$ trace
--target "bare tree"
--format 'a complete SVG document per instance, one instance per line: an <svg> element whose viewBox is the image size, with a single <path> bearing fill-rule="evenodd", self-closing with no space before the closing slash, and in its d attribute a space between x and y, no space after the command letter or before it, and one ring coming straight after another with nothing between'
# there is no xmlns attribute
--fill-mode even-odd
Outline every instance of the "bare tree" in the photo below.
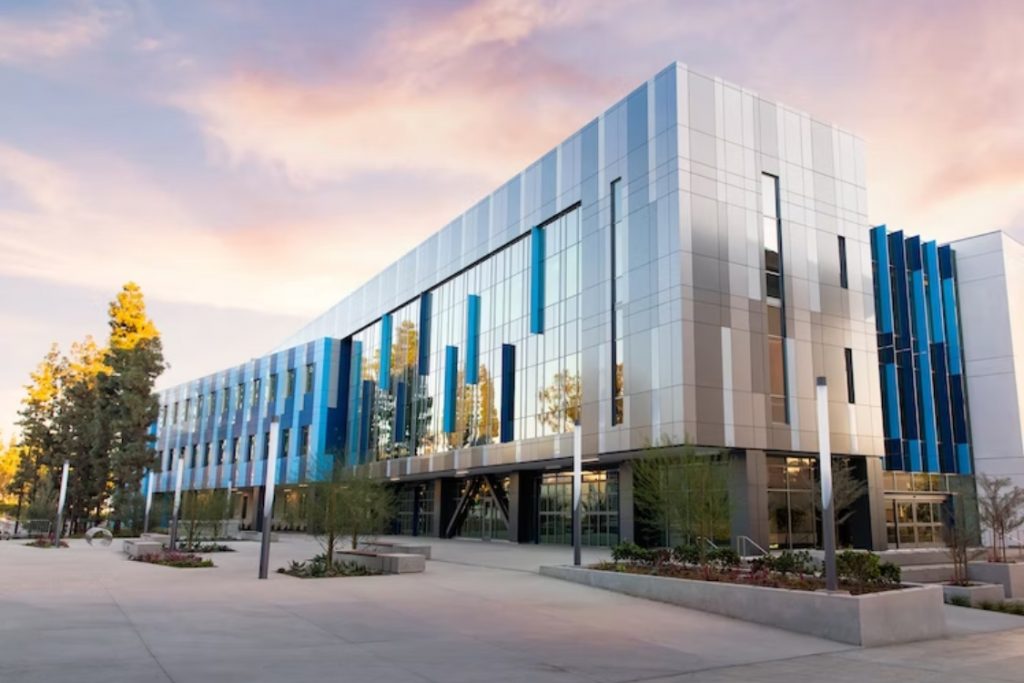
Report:
<svg viewBox="0 0 1024 683"><path fill-rule="evenodd" d="M1012 484L1012 479L1005 477L991 477L982 473L977 479L979 487L979 512L982 524L992 533L992 559L997 562L1006 560L1006 536L1024 524L1024 489Z"/></svg>
<svg viewBox="0 0 1024 683"><path fill-rule="evenodd" d="M849 519L855 513L855 505L867 491L867 482L856 477L853 464L850 458L833 456L832 461L832 496L835 519L835 538L839 539L838 530L839 526ZM814 504L816 513L820 519L822 515L822 506L821 491L820 486L815 489Z"/></svg>
<svg viewBox="0 0 1024 683"><path fill-rule="evenodd" d="M976 543L977 513L974 488L967 479L957 478L950 496L947 503L944 507L943 534L954 572L952 584L964 586L969 584L968 563L977 556L979 550L971 547Z"/></svg>

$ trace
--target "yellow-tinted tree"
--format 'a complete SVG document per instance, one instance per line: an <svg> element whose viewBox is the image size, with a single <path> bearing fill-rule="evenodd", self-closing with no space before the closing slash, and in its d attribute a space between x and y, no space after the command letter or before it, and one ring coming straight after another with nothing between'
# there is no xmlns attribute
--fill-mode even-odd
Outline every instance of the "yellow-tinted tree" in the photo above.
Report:
<svg viewBox="0 0 1024 683"><path fill-rule="evenodd" d="M126 283L108 308L109 326L109 353L106 359L111 373L101 376L100 391L104 400L105 415L111 430L110 466L112 499L117 525L130 521L136 525L140 524L142 503L140 485L144 470L159 466L151 445L150 427L157 419L159 408L153 385L165 367L160 336L154 323L148 316L142 291L134 282Z"/></svg>
<svg viewBox="0 0 1024 683"><path fill-rule="evenodd" d="M543 388L538 392L539 408L537 419L550 433L558 433L571 430L579 420L582 396L581 381L579 375L566 370L555 374L552 384Z"/></svg>
<svg viewBox="0 0 1024 683"><path fill-rule="evenodd" d="M5 446L0 443L0 503L9 503L16 502L18 491L14 486L16 476L20 467L22 448L12 438Z"/></svg>

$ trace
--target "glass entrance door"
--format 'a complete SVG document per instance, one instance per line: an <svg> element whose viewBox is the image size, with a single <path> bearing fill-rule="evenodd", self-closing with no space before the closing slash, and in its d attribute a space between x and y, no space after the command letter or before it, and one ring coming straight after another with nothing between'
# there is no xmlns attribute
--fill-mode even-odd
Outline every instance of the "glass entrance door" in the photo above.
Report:
<svg viewBox="0 0 1024 683"><path fill-rule="evenodd" d="M941 509L944 497L915 497L913 498L897 498L887 500L886 511L887 534L889 544L898 548L931 547L943 545L943 535Z"/></svg>

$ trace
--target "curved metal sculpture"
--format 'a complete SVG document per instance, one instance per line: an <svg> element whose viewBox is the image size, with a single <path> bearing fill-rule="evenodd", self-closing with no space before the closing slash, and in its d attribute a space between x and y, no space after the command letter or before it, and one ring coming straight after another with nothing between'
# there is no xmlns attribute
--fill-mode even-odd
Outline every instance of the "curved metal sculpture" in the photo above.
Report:
<svg viewBox="0 0 1024 683"><path fill-rule="evenodd" d="M91 546L95 540L99 545L106 546L110 546L113 540L113 536L110 530L104 527L92 527L85 532L85 541Z"/></svg>

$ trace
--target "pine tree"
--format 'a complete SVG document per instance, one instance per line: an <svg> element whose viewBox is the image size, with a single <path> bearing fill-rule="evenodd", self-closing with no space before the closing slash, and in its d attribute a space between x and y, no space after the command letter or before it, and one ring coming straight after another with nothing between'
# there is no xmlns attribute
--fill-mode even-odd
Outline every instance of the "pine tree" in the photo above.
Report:
<svg viewBox="0 0 1024 683"><path fill-rule="evenodd" d="M57 451L59 442L57 420L62 379L66 369L66 361L62 358L58 347L54 343L30 377L30 383L25 386L26 394L22 401L18 422L20 429L23 455L12 486L28 502L33 501L42 476L47 473L47 467L57 459L63 460Z"/></svg>
<svg viewBox="0 0 1024 683"><path fill-rule="evenodd" d="M59 452L68 460L73 474L70 478L66 506L66 515L73 529L78 529L90 519L98 524L102 509L110 493L109 480L109 454L111 447L111 431L104 412L105 402L100 388L112 370L106 363L108 350L99 346L90 336L83 341L72 345L70 357L65 360L56 421ZM54 461L51 466L59 472L61 463Z"/></svg>
<svg viewBox="0 0 1024 683"><path fill-rule="evenodd" d="M108 308L110 334L107 361L111 373L101 380L100 389L104 404L104 413L111 430L110 471L113 496L112 502L119 524L129 519L136 504L144 469L157 467L158 462L152 449L151 425L157 420L159 407L153 388L155 380L165 368L159 331L147 314L142 290L133 282L126 283Z"/></svg>

